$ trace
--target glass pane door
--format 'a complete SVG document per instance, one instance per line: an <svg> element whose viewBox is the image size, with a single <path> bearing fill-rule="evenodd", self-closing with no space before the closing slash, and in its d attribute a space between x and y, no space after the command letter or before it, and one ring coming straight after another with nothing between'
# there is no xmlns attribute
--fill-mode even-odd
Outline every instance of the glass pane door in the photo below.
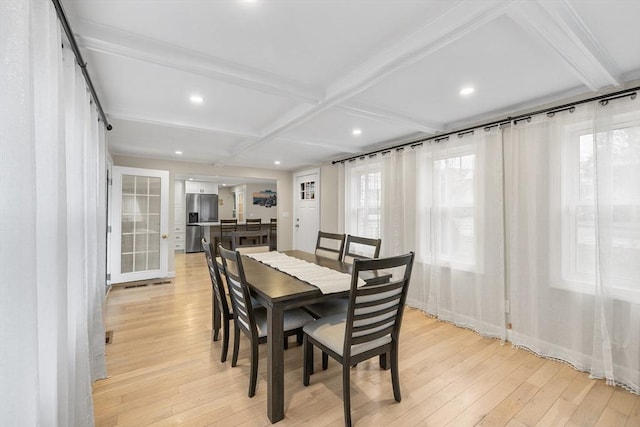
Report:
<svg viewBox="0 0 640 427"><path fill-rule="evenodd" d="M161 238L160 227L160 202L161 198L160 189L161 179L157 177L122 175L122 207L121 230L121 273L127 273L160 269L160 242Z"/></svg>
<svg viewBox="0 0 640 427"><path fill-rule="evenodd" d="M112 283L118 283L167 277L168 269L168 171L162 171L120 167L114 167L113 176L113 192L112 269Z"/></svg>

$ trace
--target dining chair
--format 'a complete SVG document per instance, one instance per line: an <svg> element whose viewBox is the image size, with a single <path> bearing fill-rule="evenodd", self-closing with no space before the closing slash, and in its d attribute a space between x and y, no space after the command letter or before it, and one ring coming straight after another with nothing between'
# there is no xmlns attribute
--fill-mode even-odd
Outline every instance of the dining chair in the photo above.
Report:
<svg viewBox="0 0 640 427"><path fill-rule="evenodd" d="M219 250L222 260L233 307L234 319L234 346L232 358L232 367L236 366L239 352L240 330L249 338L251 347L250 364L250 379L248 397L254 397L257 381L258 357L258 345L267 341L267 322L266 309L262 306L254 306L244 272L242 261L242 256L239 252L228 250L220 245ZM301 309L292 309L284 311L284 333L285 339L292 335L300 335L305 324L314 320L309 314Z"/></svg>
<svg viewBox="0 0 640 427"><path fill-rule="evenodd" d="M260 231L262 227L262 222L261 218L248 218L245 222L245 229L248 231ZM243 240L247 240L251 241L255 244L262 243L262 237L247 236L242 238Z"/></svg>
<svg viewBox="0 0 640 427"><path fill-rule="evenodd" d="M353 264L353 259L370 259L379 257L381 243L381 239L376 239L360 237L347 234L344 249L343 262ZM348 297L339 297L306 306L305 309L316 318L320 318L342 313L346 315L349 300Z"/></svg>
<svg viewBox="0 0 640 427"><path fill-rule="evenodd" d="M269 231L270 231L269 235L270 243L271 250L277 250L277 218L270 218L270 226Z"/></svg>
<svg viewBox="0 0 640 427"><path fill-rule="evenodd" d="M342 261L346 263L353 264L353 260L356 258L365 259L373 259L379 257L381 245L381 239L368 238L351 235L347 235Z"/></svg>
<svg viewBox="0 0 640 427"><path fill-rule="evenodd" d="M392 384L394 397L397 402L401 402L401 396L398 371L398 345L401 322L414 259L414 252L399 256L367 260L358 258L354 262L351 283L351 289L346 317L341 314L318 319L303 326L303 384L308 387L313 369L313 350L314 346L337 361L342 365L344 417L346 426L351 426L350 399L350 369L353 365L376 356L380 357L382 361L389 353ZM394 274L388 283L357 287L360 272L393 269Z"/></svg>
<svg viewBox="0 0 640 427"><path fill-rule="evenodd" d="M268 252L272 249L270 247L268 235L267 236L267 242L263 243L246 243L246 241L239 236L232 234L231 250L237 251L243 254L255 253L264 252Z"/></svg>
<svg viewBox="0 0 640 427"><path fill-rule="evenodd" d="M220 325L216 321L214 311L214 306L218 308L222 322L223 335L223 339L221 357L221 362L225 362L227 357L229 344L229 323L233 318L232 305L229 296L226 291L220 274L217 261L214 256L214 246L203 238L201 242L205 255L208 266L212 287L212 337L213 341L218 341Z"/></svg>
<svg viewBox="0 0 640 427"><path fill-rule="evenodd" d="M247 231L259 231L261 228L261 222L262 222L261 218L247 218L245 222L245 227Z"/></svg>
<svg viewBox="0 0 640 427"><path fill-rule="evenodd" d="M318 233L315 252L316 255L337 260L341 260L345 241L345 234L340 234L330 233L319 231Z"/></svg>
<svg viewBox="0 0 640 427"><path fill-rule="evenodd" d="M225 242L229 242L227 248L231 248L231 237L230 233L236 231L237 231L237 225L238 219L220 219L220 235L218 243L224 245Z"/></svg>

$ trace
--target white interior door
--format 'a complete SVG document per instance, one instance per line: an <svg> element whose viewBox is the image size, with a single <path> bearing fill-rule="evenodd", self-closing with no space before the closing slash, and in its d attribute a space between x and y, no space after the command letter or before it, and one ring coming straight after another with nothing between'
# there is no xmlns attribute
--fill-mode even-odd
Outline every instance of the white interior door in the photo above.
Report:
<svg viewBox="0 0 640 427"><path fill-rule="evenodd" d="M112 232L111 283L118 283L167 277L168 273L168 224L169 172L165 171L113 166Z"/></svg>
<svg viewBox="0 0 640 427"><path fill-rule="evenodd" d="M294 249L310 252L314 252L319 228L319 197L320 193L319 172L318 170L299 172L295 175L294 198L294 229L293 233Z"/></svg>

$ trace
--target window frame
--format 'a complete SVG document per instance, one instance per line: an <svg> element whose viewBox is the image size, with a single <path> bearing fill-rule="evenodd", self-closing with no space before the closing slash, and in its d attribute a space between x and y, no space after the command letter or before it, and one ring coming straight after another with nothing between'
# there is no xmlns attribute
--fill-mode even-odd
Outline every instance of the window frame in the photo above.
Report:
<svg viewBox="0 0 640 427"><path fill-rule="evenodd" d="M597 201L594 193L594 201L590 204L585 203L580 197L580 151L581 137L591 134L597 141L597 135L602 132L608 133L618 129L623 129L633 127L640 127L640 121L629 118L622 114L611 122L607 129L598 130L591 119L565 126L562 135L562 150L559 164L556 169L561 183L561 190L559 196L553 203L551 215L553 223L552 229L558 237L552 241L551 255L552 281L551 286L555 288L582 294L595 295L598 275L597 266L595 264L593 273L585 273L577 271L578 254L577 229L578 225L577 212L580 207L592 207L597 211ZM640 289L634 289L624 284L633 284L632 280L621 278L615 278L615 282L608 287L611 296L617 299L636 303L640 302ZM597 218L594 218L594 241L593 250L596 251L597 227ZM640 202L636 206L640 210Z"/></svg>
<svg viewBox="0 0 640 427"><path fill-rule="evenodd" d="M381 234L382 220L382 176L383 170L381 162L376 162L355 166L349 170L349 181L351 185L346 189L349 192L348 197L350 201L358 201L355 203L350 203L347 207L348 214L345 228L347 233L369 238L380 238ZM378 174L377 203L377 219L375 227L377 233L372 234L367 232L369 220L365 220L363 226L366 230L360 230L360 215L361 211L371 211L367 204L371 200L368 196L369 191L362 185L362 179L364 175Z"/></svg>
<svg viewBox="0 0 640 427"><path fill-rule="evenodd" d="M427 168L431 173L431 177L434 187L431 192L431 197L429 209L429 229L430 233L429 237L430 243L426 263L440 267L450 268L452 270L478 273L482 273L483 267L482 251L478 248L480 233L482 229L478 212L479 196L477 189L479 176L478 165L478 154L476 144L463 144L458 146L449 148L440 153L428 156L426 160L430 163ZM436 245L434 235L434 231L436 227L434 213L436 208L443 209L439 202L435 201L439 196L439 190L435 188L435 183L440 181L436 179L436 162L456 158L461 158L466 156L473 156L473 182L472 186L473 196L473 203L468 206L447 206L446 209L459 208L471 208L473 211L473 228L472 247L473 253L472 262L458 259L451 255L434 254L434 245Z"/></svg>

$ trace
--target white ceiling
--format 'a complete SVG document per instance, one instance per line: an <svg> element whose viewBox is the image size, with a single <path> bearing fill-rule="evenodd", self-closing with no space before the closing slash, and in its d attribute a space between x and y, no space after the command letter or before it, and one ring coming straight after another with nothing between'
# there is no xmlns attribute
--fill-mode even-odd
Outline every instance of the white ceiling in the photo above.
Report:
<svg viewBox="0 0 640 427"><path fill-rule="evenodd" d="M607 92L640 78L640 0L248 0L62 0L101 102L113 128L108 137L112 154L288 170L293 170L457 128L579 94ZM475 86L475 93L465 98L458 93L464 86ZM201 105L193 105L188 98L197 93L205 99ZM363 130L360 136L351 135L354 128Z"/></svg>

